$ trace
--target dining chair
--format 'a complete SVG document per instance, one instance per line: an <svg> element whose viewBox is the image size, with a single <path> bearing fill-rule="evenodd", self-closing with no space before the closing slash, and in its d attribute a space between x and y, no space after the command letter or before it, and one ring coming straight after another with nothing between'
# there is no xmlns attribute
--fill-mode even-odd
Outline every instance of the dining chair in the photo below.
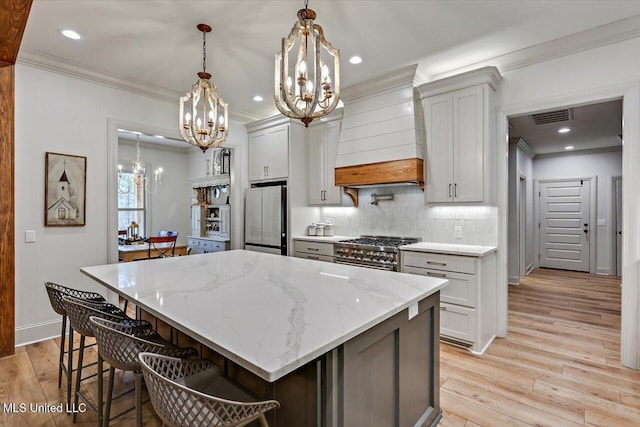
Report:
<svg viewBox="0 0 640 427"><path fill-rule="evenodd" d="M63 303L69 319L70 327L70 350L74 330L80 335L80 343L75 385L73 396L74 397L73 408L78 408L78 399L82 399L90 409L96 412L98 416L98 424L100 425L102 421L102 412L98 405L93 405L87 396L80 389L80 382L96 375L98 376L98 394L102 394L102 378L103 374L102 369L98 369L97 373L82 378L82 369L91 365L83 365L85 342L86 338L95 336L89 319L91 316L98 317L110 320L114 322L133 321L124 312L114 305L107 302L90 302L81 300L68 296L63 296ZM77 412L73 411L73 424L76 420ZM68 399L68 404L72 403Z"/></svg>
<svg viewBox="0 0 640 427"><path fill-rule="evenodd" d="M175 254L175 249L177 238L177 234L176 236L150 237L148 243L148 258L158 258L173 257Z"/></svg>
<svg viewBox="0 0 640 427"><path fill-rule="evenodd" d="M166 237L177 236L178 234L178 232L174 231L160 230L158 233L158 237Z"/></svg>
<svg viewBox="0 0 640 427"><path fill-rule="evenodd" d="M265 413L280 406L279 402L272 400L260 401L248 391L230 380L212 362L204 360L187 360L153 353L143 352L139 356L144 377L152 405L165 425L183 427L210 426L241 427L258 420L261 426L268 427Z"/></svg>
<svg viewBox="0 0 640 427"><path fill-rule="evenodd" d="M114 322L100 317L90 317L90 321L98 346L98 371L101 371L104 360L110 365L107 390L106 406L102 415L104 427L108 427L110 421L129 411L127 410L113 417L110 416L113 394L115 369L134 372L134 389L136 417L136 426L140 427L142 423L142 381L143 377L139 357L140 352L150 352L182 358L198 356L198 352L193 348L178 347L165 340L153 329L148 321L140 320L131 320L123 322ZM103 406L103 395L100 386L99 388L97 407L101 410Z"/></svg>
<svg viewBox="0 0 640 427"><path fill-rule="evenodd" d="M79 347L73 347L73 330L69 334L69 349L67 350L65 346L67 335L67 312L63 302L63 297L68 296L73 297L79 300L98 303L106 303L107 301L100 294L93 292L79 290L63 286L53 282L45 282L45 287L53 310L58 314L62 316L61 338L59 355L58 378L58 387L60 389L63 372L67 381L67 402L70 402L71 395L72 373L76 371L73 367L73 353L79 350ZM67 360L66 365L64 359L67 354ZM88 347L95 345L91 343Z"/></svg>

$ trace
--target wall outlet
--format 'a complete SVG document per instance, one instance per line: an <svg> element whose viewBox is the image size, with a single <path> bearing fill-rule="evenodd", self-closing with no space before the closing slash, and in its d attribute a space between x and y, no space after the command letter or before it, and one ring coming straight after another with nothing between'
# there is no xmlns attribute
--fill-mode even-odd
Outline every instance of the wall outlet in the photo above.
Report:
<svg viewBox="0 0 640 427"><path fill-rule="evenodd" d="M418 314L418 304L417 302L409 306L408 311L408 319L410 320Z"/></svg>
<svg viewBox="0 0 640 427"><path fill-rule="evenodd" d="M26 230L25 233L25 242L28 243L32 243L36 241L36 231L34 230Z"/></svg>
<svg viewBox="0 0 640 427"><path fill-rule="evenodd" d="M462 237L462 226L454 226L454 237L458 239L461 239Z"/></svg>

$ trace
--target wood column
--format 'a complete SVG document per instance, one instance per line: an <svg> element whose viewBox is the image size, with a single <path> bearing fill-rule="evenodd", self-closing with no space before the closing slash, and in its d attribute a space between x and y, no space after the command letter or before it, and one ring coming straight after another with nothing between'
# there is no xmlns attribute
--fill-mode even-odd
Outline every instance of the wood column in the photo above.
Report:
<svg viewBox="0 0 640 427"><path fill-rule="evenodd" d="M32 0L1 0L0 5L0 190L0 252L0 357L13 354L15 346L15 230L14 167L14 105L15 63L31 6Z"/></svg>

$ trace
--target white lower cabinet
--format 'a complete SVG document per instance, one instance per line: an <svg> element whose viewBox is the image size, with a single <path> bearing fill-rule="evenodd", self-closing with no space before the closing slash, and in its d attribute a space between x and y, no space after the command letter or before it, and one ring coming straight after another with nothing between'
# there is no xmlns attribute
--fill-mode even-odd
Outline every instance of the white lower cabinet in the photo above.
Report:
<svg viewBox="0 0 640 427"><path fill-rule="evenodd" d="M188 253L189 255L215 252L229 250L230 245L230 241L219 241L203 238L188 237Z"/></svg>
<svg viewBox="0 0 640 427"><path fill-rule="evenodd" d="M474 353L483 353L495 336L496 329L495 308L495 253L491 253L484 256L467 256L449 255L418 251L401 250L401 272L449 279L449 284L440 291L440 333L443 340L467 347Z"/></svg>
<svg viewBox="0 0 640 427"><path fill-rule="evenodd" d="M327 262L334 262L333 247L333 243L315 242L300 240L294 240L294 257L304 258L313 260L317 260Z"/></svg>

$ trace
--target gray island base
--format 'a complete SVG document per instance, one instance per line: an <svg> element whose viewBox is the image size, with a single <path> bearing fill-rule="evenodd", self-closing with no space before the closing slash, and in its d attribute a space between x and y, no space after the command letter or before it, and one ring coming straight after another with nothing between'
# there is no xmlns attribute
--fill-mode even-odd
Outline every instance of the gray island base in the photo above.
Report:
<svg viewBox="0 0 640 427"><path fill-rule="evenodd" d="M181 345L194 345L201 350L202 357L213 360L229 376L262 398L274 398L282 407L268 416L271 427L403 427L436 425L441 417L439 398L439 290L448 284L445 280L245 251L230 251L209 254L81 268L82 272L136 305L139 315L152 321L166 337Z"/></svg>

